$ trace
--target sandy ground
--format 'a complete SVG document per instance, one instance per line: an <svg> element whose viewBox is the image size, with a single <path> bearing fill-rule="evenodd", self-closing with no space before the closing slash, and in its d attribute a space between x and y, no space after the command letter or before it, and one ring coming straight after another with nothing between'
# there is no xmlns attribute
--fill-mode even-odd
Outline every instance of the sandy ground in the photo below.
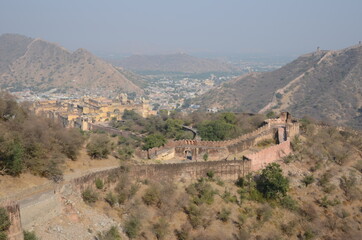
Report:
<svg viewBox="0 0 362 240"><path fill-rule="evenodd" d="M64 167L64 179L69 180L74 178L79 177L85 174L96 171L103 170L119 166L119 160L113 157L114 156L109 156L108 159L90 159L85 150L86 149L82 149L78 158L76 161L66 160ZM0 176L0 199L19 194L26 191L31 188L37 187L41 187L43 185L51 184L51 181L43 177L33 175L29 173L24 173L18 177L4 176Z"/></svg>

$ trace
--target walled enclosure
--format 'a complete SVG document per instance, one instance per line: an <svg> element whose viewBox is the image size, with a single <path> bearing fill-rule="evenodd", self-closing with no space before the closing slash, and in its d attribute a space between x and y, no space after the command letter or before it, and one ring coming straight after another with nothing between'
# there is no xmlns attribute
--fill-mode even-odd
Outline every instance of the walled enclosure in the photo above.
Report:
<svg viewBox="0 0 362 240"><path fill-rule="evenodd" d="M277 138L279 143L284 142L287 138L291 138L300 133L299 132L299 122L293 121L290 114L286 112L282 112L280 118L274 119L267 119L264 126L261 127L250 133L245 134L235 139L223 141L210 141L188 140L169 141L164 146L147 150L149 151L144 151L137 149L134 153L139 157L145 159L149 158L152 159L168 159L164 156L168 155L172 158L186 159L195 161L202 160L203 155L207 154L209 160L214 160L225 159L231 154L236 154L244 151L254 146L259 142L265 139Z"/></svg>
<svg viewBox="0 0 362 240"><path fill-rule="evenodd" d="M290 138L299 133L299 123L291 121L290 117L287 113L280 118L267 120L267 124L253 132L232 140L219 142L198 141L190 140L182 140L185 146L191 149L200 149L198 154L206 149L209 151L215 151L219 152L220 147L228 152L237 151L266 138L277 135L279 144L265 149L257 153L248 155L242 160L225 161L225 160L201 162L193 162L170 164L133 165L95 172L60 184L48 184L30 189L23 193L6 199L20 202L3 201L2 205L5 206L11 217L12 223L9 233L9 240L23 240L22 229L22 223L25 229L29 229L34 221L44 221L60 214L62 210L62 198L72 194L79 196L82 191L88 187L94 187L94 182L96 178L102 179L108 187L113 187L116 178L126 174L133 179L141 179L168 180L172 179L176 181L196 179L202 177L206 177L207 173L212 171L216 177L225 180L236 180L250 172L260 170L267 164L276 161L292 152L290 142ZM185 147L178 145L181 141L175 141L167 144L174 147L174 152L177 148L176 145L180 148ZM165 149L158 149L157 151L165 151Z"/></svg>

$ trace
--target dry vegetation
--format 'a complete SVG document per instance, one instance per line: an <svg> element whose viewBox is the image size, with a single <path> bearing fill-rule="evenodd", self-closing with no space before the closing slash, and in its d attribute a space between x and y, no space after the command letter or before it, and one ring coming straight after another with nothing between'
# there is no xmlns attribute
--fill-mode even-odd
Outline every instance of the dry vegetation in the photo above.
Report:
<svg viewBox="0 0 362 240"><path fill-rule="evenodd" d="M225 83L221 86L210 91L195 99L194 102L202 105L204 109L215 106L216 107L235 110L243 112L257 112L263 109L267 111L275 110L292 112L296 117L302 117L307 115L324 121L328 121L340 125L347 125L362 129L362 100L361 96L362 88L362 81L360 80L362 75L362 49L361 44L344 49L336 51L323 51L315 52L301 56L292 62L275 71L262 73L254 73L245 75Z"/></svg>
<svg viewBox="0 0 362 240"><path fill-rule="evenodd" d="M6 174L14 176L18 176L22 173L28 171L34 174L49 178L56 181L62 179L62 165L66 159L70 159L75 160L83 144L84 138L78 129L66 129L51 120L36 116L29 112L23 107L17 104L11 96L4 93L0 93L0 162L1 174Z"/></svg>
<svg viewBox="0 0 362 240"><path fill-rule="evenodd" d="M133 239L360 239L362 221L360 201L362 197L361 180L361 165L362 136L348 130L339 131L331 127L318 127L303 120L302 135L293 141L295 153L281 161L284 177L277 177L278 167L274 165L254 175L247 175L236 182L225 182L215 177L212 171L197 181L169 182L139 181L131 180L125 173L116 178L112 177L114 188L105 185L101 187L99 182L82 194L84 199L108 215L117 219L126 235ZM275 168L270 175L269 168Z"/></svg>

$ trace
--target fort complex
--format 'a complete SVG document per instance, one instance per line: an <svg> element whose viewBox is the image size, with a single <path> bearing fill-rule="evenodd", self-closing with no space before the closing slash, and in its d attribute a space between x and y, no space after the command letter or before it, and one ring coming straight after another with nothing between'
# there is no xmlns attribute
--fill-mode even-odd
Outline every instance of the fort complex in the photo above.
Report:
<svg viewBox="0 0 362 240"><path fill-rule="evenodd" d="M32 109L36 114L40 114L60 122L66 127L78 127L85 131L90 130L92 123L110 121L108 120L114 119L121 120L124 110L133 110L142 116L145 117L156 114L151 108L147 100L143 99L137 102L128 99L126 94L121 94L116 99L112 100L102 97L95 98L91 97L84 97L80 99L53 100L38 101L32 104Z"/></svg>
<svg viewBox="0 0 362 240"><path fill-rule="evenodd" d="M264 162L271 158L280 157L282 153L278 153L278 151L290 152L290 139L299 134L299 123L293 119L289 113L285 112L281 114L280 118L274 119L268 119L265 121L265 125L250 133L245 134L237 138L224 141L210 141L188 140L169 141L164 146L157 148L153 148L146 151L137 150L136 155L143 159L149 158L152 159L166 160L175 159L182 160L203 161L203 157L207 155L208 160L235 159L241 154L252 147L254 147L263 140L274 139L277 144L261 151L252 154L248 154L243 157L254 158L263 153ZM259 160L257 164L261 166L265 163L259 162L263 159ZM277 155L274 157L270 157L273 155Z"/></svg>
<svg viewBox="0 0 362 240"><path fill-rule="evenodd" d="M27 190L26 192L0 199L0 204L8 210L12 224L8 232L9 240L23 240L22 227L27 230L34 221L49 219L60 214L65 207L63 201L71 195L80 196L82 191L93 184L96 178L102 179L109 189L114 187L115 183L111 176L121 176L125 174L134 179L153 179L158 180L163 179L184 180L197 179L205 176L212 170L216 177L226 180L236 180L250 172L260 170L270 163L290 154L292 151L290 139L299 134L299 123L291 118L290 113L282 113L279 119L269 119L265 121L265 125L252 132L228 141L205 141L191 140L171 141L161 148L154 148L147 151L136 150L137 157L163 159L175 158L185 160L179 163L167 164L149 164L125 166L91 173L59 184L53 183ZM128 105L121 102L117 103L104 99L92 99L86 98L78 101L62 101L45 104L38 102L36 110L46 114L51 114L55 117L71 116L69 109L72 109L75 117L70 119L67 126L76 126L78 118L94 117L95 120L101 121L111 117L120 117L115 110L134 109L134 105ZM242 153L265 139L275 139L277 144L263 149L257 152L243 155L241 159L226 160L230 154ZM210 160L204 161L200 159L204 154L208 154ZM141 104L138 110L144 109ZM143 112L143 115L151 112Z"/></svg>

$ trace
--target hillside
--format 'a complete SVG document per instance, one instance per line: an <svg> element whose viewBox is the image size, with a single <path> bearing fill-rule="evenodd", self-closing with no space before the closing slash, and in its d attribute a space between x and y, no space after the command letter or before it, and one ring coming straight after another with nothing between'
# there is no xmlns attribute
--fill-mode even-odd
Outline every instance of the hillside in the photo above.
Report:
<svg viewBox="0 0 362 240"><path fill-rule="evenodd" d="M98 58L91 53L84 49L79 49L73 52L71 52L56 44L39 39L32 39L19 35L7 34L0 37L0 87L12 90L20 90L25 88L29 88L38 91L45 91L54 88L68 92L92 93L105 94L114 94L120 91L142 93L141 89L128 79L118 70L108 63Z"/></svg>
<svg viewBox="0 0 362 240"><path fill-rule="evenodd" d="M357 45L352 47L336 51L319 51L304 55L298 58L292 62L277 70L271 72L261 73L253 73L245 75L224 84L218 88L214 89L194 101L200 104L205 108L216 107L222 109L227 109L250 112L287 111L298 117L302 117L306 115L322 120L361 128L362 104L362 45Z"/></svg>
<svg viewBox="0 0 362 240"><path fill-rule="evenodd" d="M114 64L134 71L143 72L155 72L190 73L196 73L219 72L236 72L239 70L231 64L226 63L216 60L199 58L185 54L179 53L180 54L158 55L134 55L118 61L114 60L113 61Z"/></svg>

